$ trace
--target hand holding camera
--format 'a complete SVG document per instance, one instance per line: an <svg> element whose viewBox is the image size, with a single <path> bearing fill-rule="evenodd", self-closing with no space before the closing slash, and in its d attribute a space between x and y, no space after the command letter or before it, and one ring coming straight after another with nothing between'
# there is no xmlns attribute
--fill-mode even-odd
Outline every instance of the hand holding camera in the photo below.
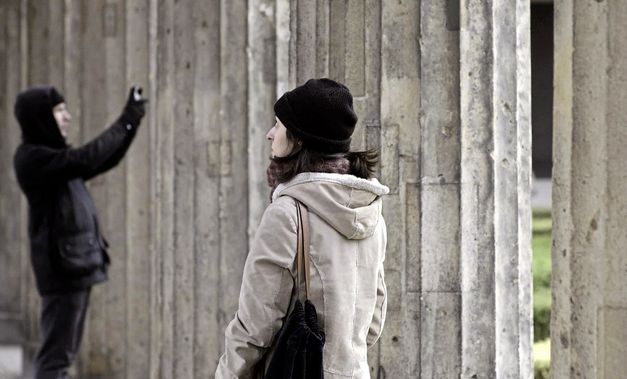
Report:
<svg viewBox="0 0 627 379"><path fill-rule="evenodd" d="M122 119L123 119L134 127L138 126L141 120L145 115L145 104L149 101L142 96L143 89L139 86L133 85L130 90L128 98L126 104L122 113Z"/></svg>

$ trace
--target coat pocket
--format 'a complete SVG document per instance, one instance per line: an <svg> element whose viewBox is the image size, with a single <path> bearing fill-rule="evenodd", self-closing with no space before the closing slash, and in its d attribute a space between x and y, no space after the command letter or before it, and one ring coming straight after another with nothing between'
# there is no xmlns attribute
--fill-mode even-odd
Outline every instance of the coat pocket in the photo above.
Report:
<svg viewBox="0 0 627 379"><path fill-rule="evenodd" d="M60 266L63 271L68 274L77 276L89 274L103 265L103 251L96 235L92 232L88 232L81 234L60 238L58 244L60 255Z"/></svg>

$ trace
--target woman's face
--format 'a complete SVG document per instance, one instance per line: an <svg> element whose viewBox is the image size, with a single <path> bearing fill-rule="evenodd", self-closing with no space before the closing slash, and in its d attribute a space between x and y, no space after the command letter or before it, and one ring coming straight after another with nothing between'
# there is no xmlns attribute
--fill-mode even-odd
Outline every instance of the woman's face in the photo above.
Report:
<svg viewBox="0 0 627 379"><path fill-rule="evenodd" d="M67 138L69 124L71 120L71 116L69 112L66 107L66 103L60 103L53 107L53 115L56 121L60 131L61 135L65 138Z"/></svg>
<svg viewBox="0 0 627 379"><path fill-rule="evenodd" d="M276 121L275 125L268 131L266 135L266 139L272 141L271 148L272 157L284 157L288 156L291 152L293 147L291 142L287 139L287 129L277 117L275 117Z"/></svg>

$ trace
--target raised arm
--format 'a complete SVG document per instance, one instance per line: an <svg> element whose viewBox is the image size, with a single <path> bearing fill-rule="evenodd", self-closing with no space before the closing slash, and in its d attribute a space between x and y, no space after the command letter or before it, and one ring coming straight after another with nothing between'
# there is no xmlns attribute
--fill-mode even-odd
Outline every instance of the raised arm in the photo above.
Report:
<svg viewBox="0 0 627 379"><path fill-rule="evenodd" d="M21 182L27 185L45 184L73 179L80 177L87 180L115 166L124 156L136 134L137 129L145 112L144 100L134 101L132 92L120 117L108 128L97 137L81 147L60 149L39 145L23 145L18 151L15 158L15 163Z"/></svg>
<svg viewBox="0 0 627 379"><path fill-rule="evenodd" d="M133 133L128 133L122 144L118 145L115 152L106 161L96 168L88 175L83 177L86 180L105 172L114 167L122 160L135 136L140 123L145 114L145 104L148 99L134 99L134 88L131 88L127 102L121 116L117 121L122 123L128 131ZM141 88L138 89L140 96L141 94Z"/></svg>

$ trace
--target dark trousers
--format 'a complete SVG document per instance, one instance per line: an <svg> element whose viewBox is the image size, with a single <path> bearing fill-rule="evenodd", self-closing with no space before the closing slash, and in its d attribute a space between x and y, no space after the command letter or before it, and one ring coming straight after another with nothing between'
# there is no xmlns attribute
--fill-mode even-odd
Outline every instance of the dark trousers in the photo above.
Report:
<svg viewBox="0 0 627 379"><path fill-rule="evenodd" d="M42 297L41 329L43 341L35 359L35 379L63 379L68 378L67 370L73 362L80 346L89 301L90 289L70 293L47 295Z"/></svg>

